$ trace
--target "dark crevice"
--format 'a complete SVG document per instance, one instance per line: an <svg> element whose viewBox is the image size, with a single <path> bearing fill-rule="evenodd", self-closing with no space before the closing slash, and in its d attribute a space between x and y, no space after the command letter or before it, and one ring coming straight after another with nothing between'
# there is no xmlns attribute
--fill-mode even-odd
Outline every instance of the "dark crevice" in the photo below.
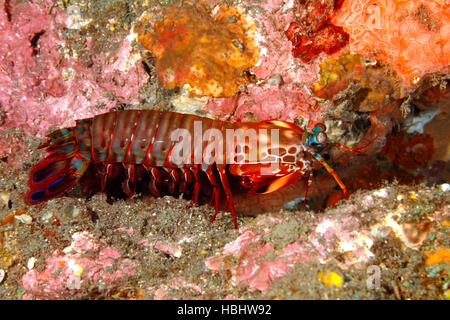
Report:
<svg viewBox="0 0 450 320"><path fill-rule="evenodd" d="M88 209L90 216L92 222L95 223L99 220L99 215L94 211L90 209Z"/></svg>
<svg viewBox="0 0 450 320"><path fill-rule="evenodd" d="M30 41L30 44L33 49L32 56L34 56L38 54L39 53L38 42L40 38L45 32L44 30L43 30L39 32L34 34Z"/></svg>
<svg viewBox="0 0 450 320"><path fill-rule="evenodd" d="M142 64L144 69L149 76L152 76L152 72L150 67L147 62L143 61L142 60Z"/></svg>
<svg viewBox="0 0 450 320"><path fill-rule="evenodd" d="M10 0L5 0L4 5L4 10L6 14L7 18L8 21L11 22L11 11Z"/></svg>

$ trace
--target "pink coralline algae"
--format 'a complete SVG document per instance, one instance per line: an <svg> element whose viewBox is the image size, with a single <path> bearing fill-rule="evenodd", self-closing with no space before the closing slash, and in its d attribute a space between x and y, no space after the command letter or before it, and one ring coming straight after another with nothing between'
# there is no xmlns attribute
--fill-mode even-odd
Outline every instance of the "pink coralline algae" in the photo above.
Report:
<svg viewBox="0 0 450 320"><path fill-rule="evenodd" d="M236 283L240 283L244 284L254 291L256 289L262 291L266 290L274 279L284 276L292 269L295 262L300 261L306 261L310 259L306 253L304 253L302 247L297 243L290 244L280 253L276 254L272 245L261 240L261 235L257 235L250 231L246 231L239 237L225 246L223 254L216 255L206 261L206 266L211 270L217 271L230 269L232 276L232 280ZM241 260L239 265L231 267L227 265L227 258L234 256Z"/></svg>
<svg viewBox="0 0 450 320"><path fill-rule="evenodd" d="M207 268L213 271L230 271L233 285L243 285L252 291L256 290L263 291L267 290L273 281L288 274L293 269L295 264L311 262L327 263L335 259L328 253L337 251L345 255L345 259L340 264L340 268L347 269L352 266L358 267L367 262L373 255L370 249L373 242L373 237L370 232L361 228L360 222L354 217L334 213L327 216L318 218L307 226L312 230L307 236L299 234L292 234L292 239L282 244L269 240L273 238L274 227L283 224L288 229L291 221L275 216L257 221L258 228L249 229L245 227L240 230L241 235L236 239L226 244L221 252L207 259L205 263ZM355 206L348 205L346 209L348 213L359 209Z"/></svg>
<svg viewBox="0 0 450 320"><path fill-rule="evenodd" d="M168 294L169 290L189 290L199 296L204 293L201 287L194 283L189 282L182 278L173 278L165 284L156 289L157 288L151 287L146 290L152 293L153 291L153 300L161 300L168 299ZM187 300L190 297L186 297Z"/></svg>
<svg viewBox="0 0 450 320"><path fill-rule="evenodd" d="M269 288L271 282L275 279L286 275L293 267L295 262L304 262L310 260L312 256L299 243L295 242L285 247L281 252L275 251L273 245L262 240L262 236L249 230L244 232L235 240L227 244L224 248L223 253L218 254L208 259L205 263L207 268L214 271L227 270L231 270L232 279L235 284L241 283L247 286L253 291L257 289L263 291ZM237 265L231 266L228 261L232 257L236 258L240 261Z"/></svg>
<svg viewBox="0 0 450 320"><path fill-rule="evenodd" d="M139 244L149 248L154 248L158 250L166 253L178 258L181 256L182 252L182 248L179 244L166 241L162 241L155 239L144 239L140 241L139 240Z"/></svg>
<svg viewBox="0 0 450 320"><path fill-rule="evenodd" d="M100 287L104 286L111 288L117 287L135 273L136 264L127 258L123 258L119 252L114 248L108 247L88 232L80 232L73 235L71 245L62 251L55 251L46 261L45 269L40 273L34 269L30 270L23 276L22 281L25 292L23 299L58 299L65 298L76 293L82 288L88 288L92 286Z"/></svg>
<svg viewBox="0 0 450 320"><path fill-rule="evenodd" d="M0 131L0 158L7 158L7 163L14 167L21 167L21 159L25 156L24 152L25 148L25 144L22 139L22 137L16 135L10 132L6 131Z"/></svg>
<svg viewBox="0 0 450 320"><path fill-rule="evenodd" d="M120 43L119 48L116 52L96 52L92 54L92 65L82 64L77 57L63 51L65 44L61 37L62 30L68 26L71 19L52 1L28 2L0 1L0 87L1 131L11 127L23 130L26 134L43 137L50 127L72 125L75 119L88 117L104 111L100 107L110 108L120 103L130 103L137 102L139 86L145 79L145 72L129 60L132 49L127 39L117 39ZM86 50L90 50L90 45L94 39L86 39Z"/></svg>
<svg viewBox="0 0 450 320"><path fill-rule="evenodd" d="M319 107L318 104L313 103L304 105L300 108L299 101L305 101L309 98L304 91L293 88L286 87L282 89L277 85L267 84L263 86L252 86L248 88L246 94L237 95L232 98L216 99L210 100L206 107L212 109L212 114L230 114L234 113L234 118L245 121L271 119L292 120L301 113L303 115L309 119L314 123L318 122L321 114L317 112Z"/></svg>

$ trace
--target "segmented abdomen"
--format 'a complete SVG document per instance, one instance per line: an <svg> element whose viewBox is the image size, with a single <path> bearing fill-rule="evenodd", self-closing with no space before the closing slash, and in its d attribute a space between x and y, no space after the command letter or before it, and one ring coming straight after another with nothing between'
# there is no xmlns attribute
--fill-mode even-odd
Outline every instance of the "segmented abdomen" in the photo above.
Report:
<svg viewBox="0 0 450 320"><path fill-rule="evenodd" d="M179 163L173 161L170 153L176 143L171 138L171 134L178 129L186 129L190 136L194 138L194 121L201 123L203 133L212 128L220 130L233 125L226 122L190 115L172 112L166 112L150 110L126 110L102 114L90 119L86 119L77 121L77 140L80 152L94 162L115 163L120 162L128 164L140 164L155 167L179 167ZM182 165L189 166L194 161ZM198 143L206 143L200 139ZM191 141L193 147L195 141Z"/></svg>

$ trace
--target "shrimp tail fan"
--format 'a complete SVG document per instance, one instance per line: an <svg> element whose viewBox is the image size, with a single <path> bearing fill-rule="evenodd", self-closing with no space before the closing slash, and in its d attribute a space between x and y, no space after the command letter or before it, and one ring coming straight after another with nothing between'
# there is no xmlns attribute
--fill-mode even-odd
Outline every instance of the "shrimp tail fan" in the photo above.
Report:
<svg viewBox="0 0 450 320"><path fill-rule="evenodd" d="M35 204L52 199L62 194L72 187L84 174L90 163L89 159L79 153L75 134L76 128L64 128L53 132L47 136L47 141L39 147L39 149L46 148L47 156L31 169L29 180L29 190L25 197L28 204Z"/></svg>

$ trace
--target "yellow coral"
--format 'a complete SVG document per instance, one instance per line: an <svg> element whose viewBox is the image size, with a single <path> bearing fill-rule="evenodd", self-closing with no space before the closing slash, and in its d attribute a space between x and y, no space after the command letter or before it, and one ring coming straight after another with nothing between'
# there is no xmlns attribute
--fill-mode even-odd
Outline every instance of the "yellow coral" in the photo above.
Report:
<svg viewBox="0 0 450 320"><path fill-rule="evenodd" d="M182 7L174 6L167 7L163 13L163 19L159 19L155 16L146 16L135 29L138 41L147 49L153 53L156 59L156 66L160 83L164 88L172 88L189 84L192 89L191 93L198 96L209 95L216 97L230 97L238 90L240 85L248 82L243 74L244 71L257 63L259 51L254 40L255 25L236 7L220 6L211 12L204 4L197 4L185 3Z"/></svg>
<svg viewBox="0 0 450 320"><path fill-rule="evenodd" d="M375 60L352 53L348 53L338 57L329 57L325 59L319 64L320 68L320 81L314 84L313 88L316 95L321 98L331 99L336 94L346 89L352 83L359 82L360 88L360 93L355 101L354 110L361 112L371 112L384 107L391 103L392 98L398 99L402 96L399 87L400 80L395 72L391 70L385 65Z"/></svg>
<svg viewBox="0 0 450 320"><path fill-rule="evenodd" d="M337 274L337 273L330 271L327 271L323 272L318 272L317 275L317 279L322 281L326 286L330 286L333 285L340 288L342 284L342 277Z"/></svg>
<svg viewBox="0 0 450 320"><path fill-rule="evenodd" d="M448 248L440 248L434 251L434 252L430 250L430 251L425 252L426 257L427 256L426 260L426 264L430 266L444 262L447 263L450 261L450 249Z"/></svg>
<svg viewBox="0 0 450 320"><path fill-rule="evenodd" d="M448 289L444 292L444 296L446 300L450 300L450 289Z"/></svg>

